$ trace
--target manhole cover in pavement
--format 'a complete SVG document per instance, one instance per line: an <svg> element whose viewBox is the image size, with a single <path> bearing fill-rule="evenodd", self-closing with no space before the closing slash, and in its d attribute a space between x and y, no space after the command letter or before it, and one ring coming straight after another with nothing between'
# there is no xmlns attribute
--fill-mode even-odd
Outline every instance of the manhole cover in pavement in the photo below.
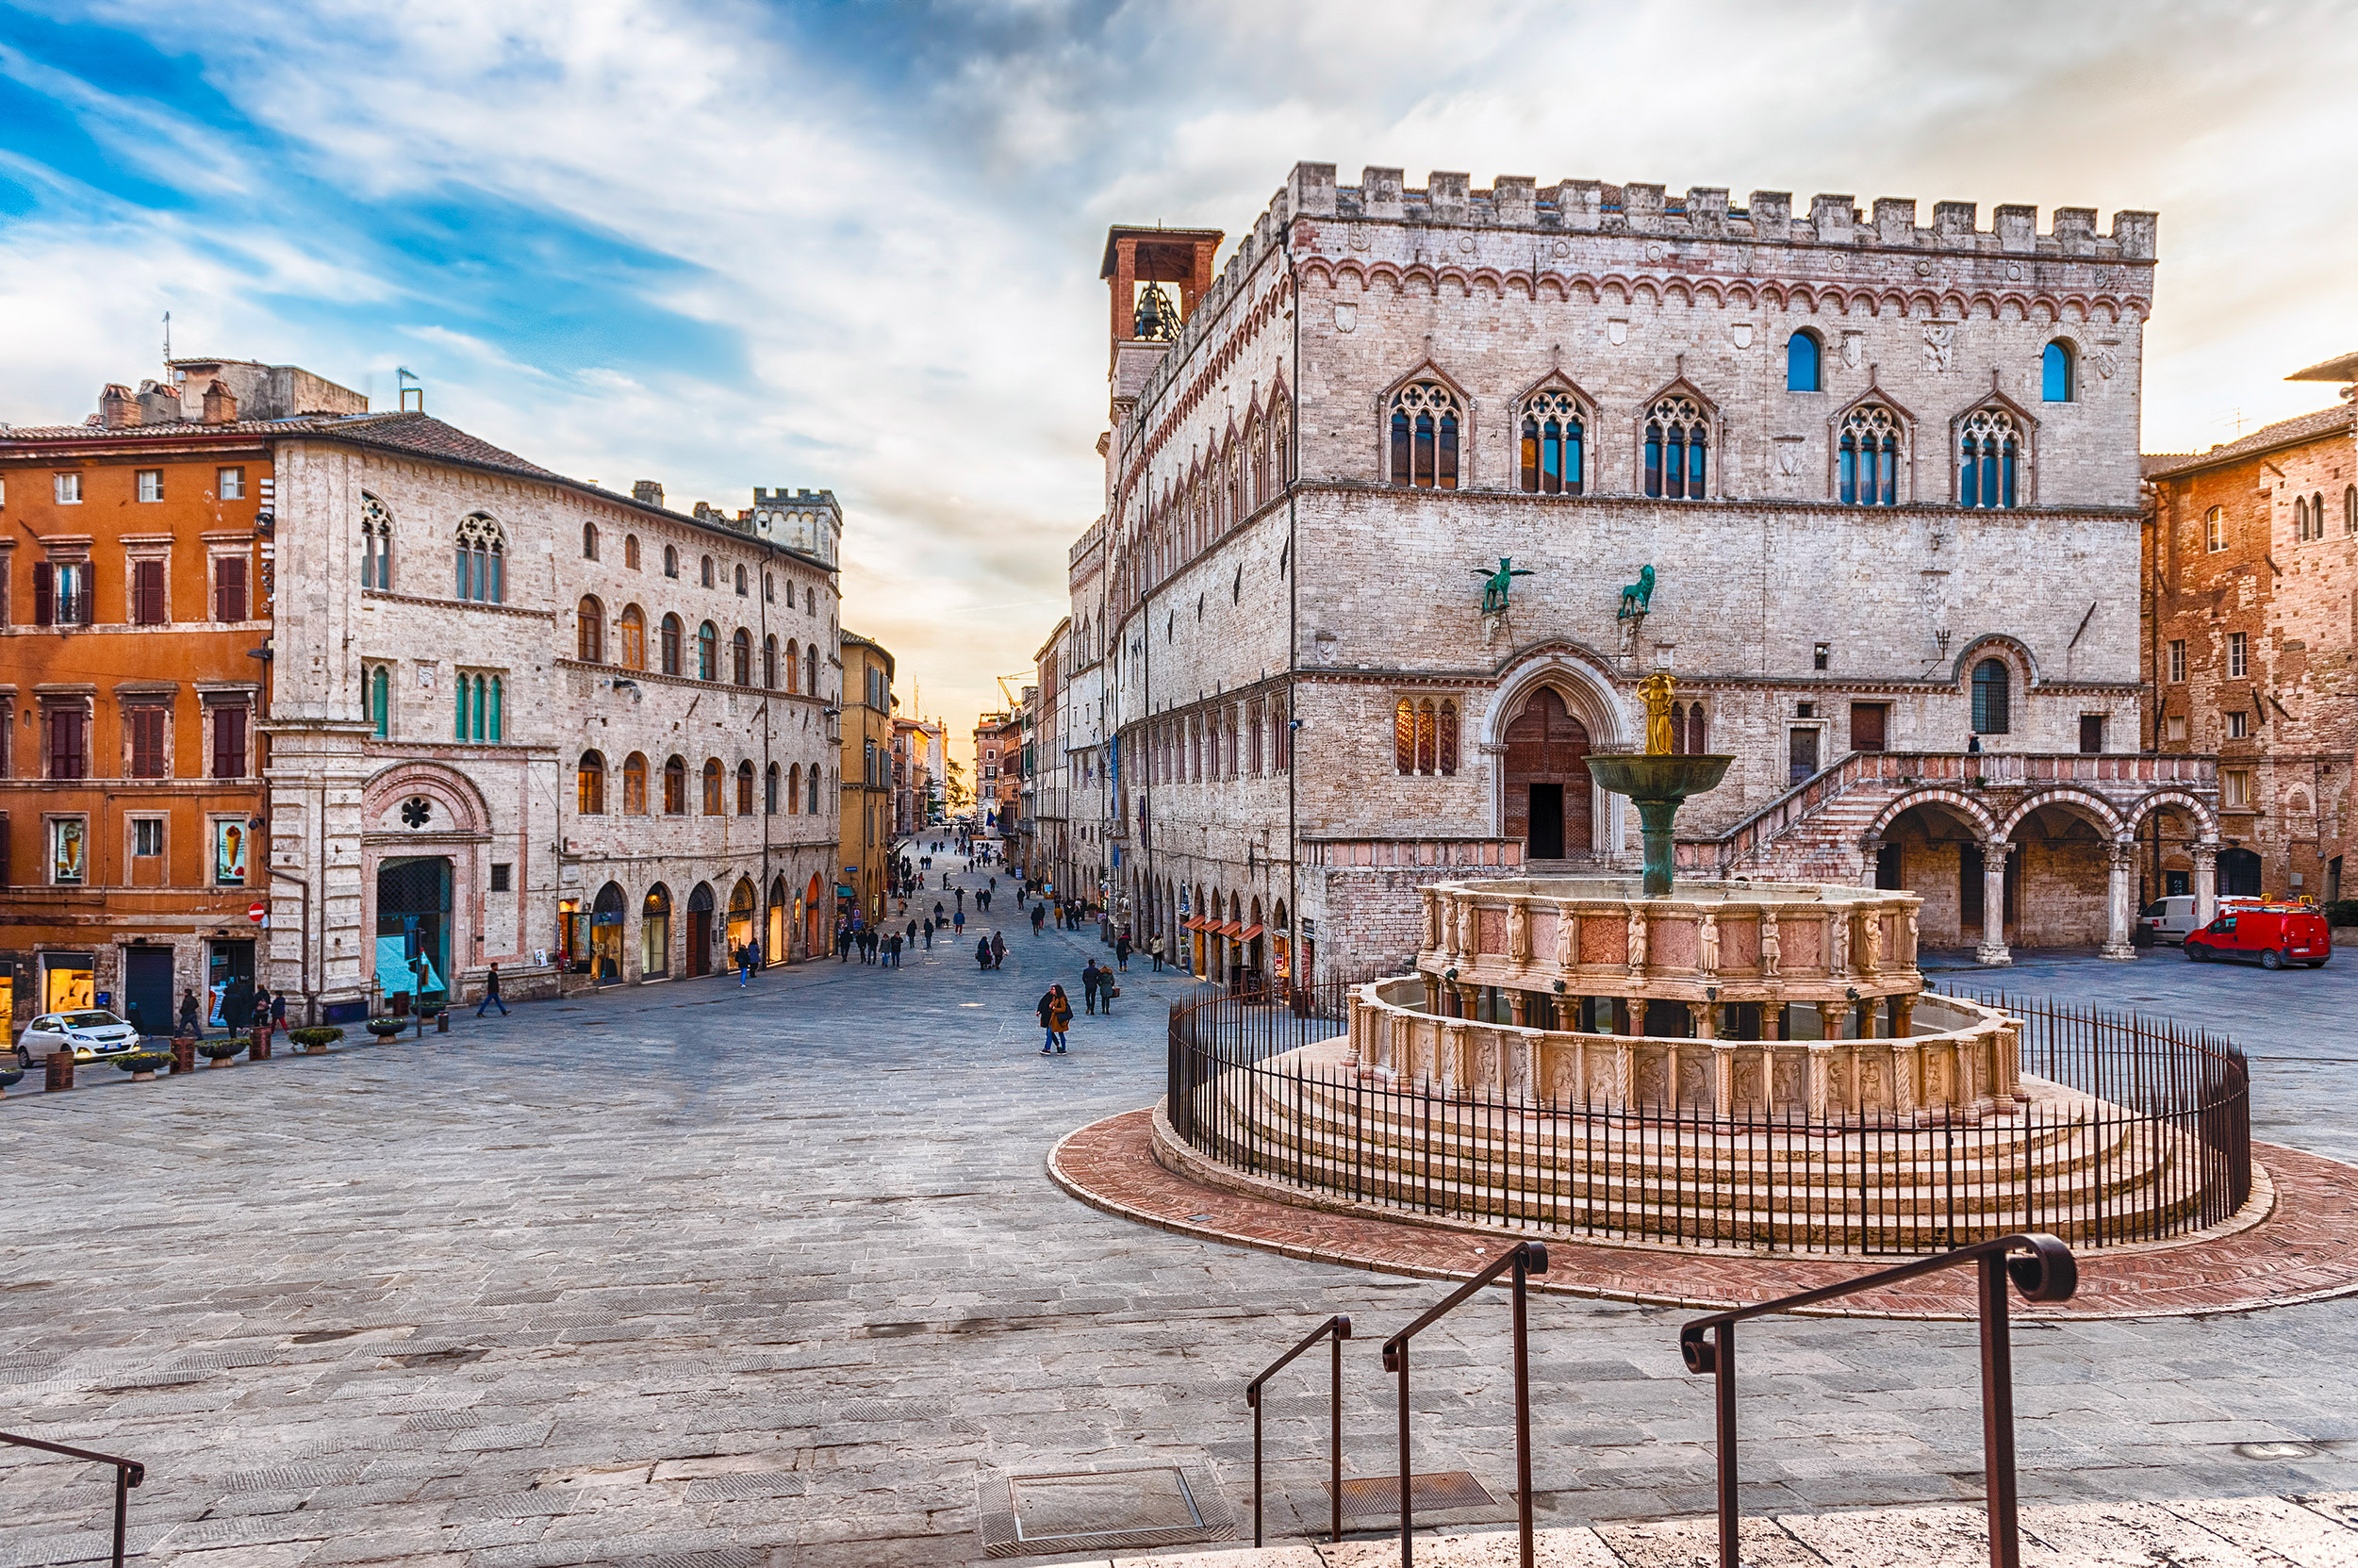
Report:
<svg viewBox="0 0 2358 1568"><path fill-rule="evenodd" d="M1049 1473L993 1478L981 1483L978 1499L987 1557L1139 1548L1228 1539L1234 1532L1234 1519L1207 1473L1194 1466L1166 1465L1130 1469Z"/></svg>
<svg viewBox="0 0 2358 1568"><path fill-rule="evenodd" d="M1498 1504L1472 1473L1458 1471L1413 1475L1410 1479L1410 1502L1417 1514L1468 1509L1489 1509ZM1353 1478L1341 1483L1341 1512L1345 1519L1397 1515L1399 1510L1397 1477L1387 1476Z"/></svg>

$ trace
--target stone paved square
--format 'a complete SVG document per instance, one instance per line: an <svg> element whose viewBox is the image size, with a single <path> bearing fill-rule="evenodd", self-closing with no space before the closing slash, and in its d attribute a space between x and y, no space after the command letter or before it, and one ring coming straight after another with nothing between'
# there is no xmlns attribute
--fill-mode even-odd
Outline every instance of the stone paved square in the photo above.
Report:
<svg viewBox="0 0 2358 1568"><path fill-rule="evenodd" d="M977 1482L987 1476L1157 1464L1207 1466L1236 1509L1248 1509L1251 1443L1242 1382L1324 1313L1352 1312L1360 1329L1346 1355L1346 1473L1388 1474L1394 1428L1376 1345L1443 1287L1217 1246L1118 1221L1064 1197L1043 1172L1058 1136L1160 1093L1163 1015L1189 984L1134 958L1113 1019L1077 1018L1070 1056L1042 1060L1030 1007L1049 978L1072 989L1095 938L1010 923L1005 972L979 973L968 949L913 953L904 970L837 964L641 987L453 1023L452 1034L136 1084L101 1072L73 1095L12 1094L0 1111L12 1203L1 1280L0 1419L8 1430L128 1454L150 1466L130 1514L142 1562L179 1565L933 1564L977 1560ZM2015 1343L2023 1494L2030 1501L2262 1495L2358 1485L2358 1302L2335 1301L2235 1317L2020 1326ZM1747 1510L1790 1512L1979 1496L1979 1423L1970 1325L1789 1320L1752 1329L1741 1366ZM1711 1501L1709 1385L1683 1373L1669 1310L1547 1297L1533 1308L1538 1513L1549 1525L1702 1513ZM2197 967L2164 950L2132 966L2066 959L1935 978L2163 1011L2231 1032L2256 1058L2258 1135L2350 1159L2351 966L2305 973ZM1513 1477L1504 1303L1469 1310L1419 1341L1415 1468L1471 1470L1503 1496ZM0 1462L0 1566L80 1562L101 1556L108 1493L98 1468L12 1454ZM1275 1386L1268 1409L1273 1539L1302 1538L1323 1515L1324 1372L1311 1363Z"/></svg>

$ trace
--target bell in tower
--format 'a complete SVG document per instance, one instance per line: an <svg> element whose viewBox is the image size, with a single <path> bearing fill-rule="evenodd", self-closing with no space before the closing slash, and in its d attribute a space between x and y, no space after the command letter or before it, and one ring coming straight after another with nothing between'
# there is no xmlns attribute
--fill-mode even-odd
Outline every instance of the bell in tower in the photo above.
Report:
<svg viewBox="0 0 2358 1568"><path fill-rule="evenodd" d="M1175 341L1179 322L1178 309L1169 296L1157 282L1147 282L1138 296L1135 313L1133 338L1142 340Z"/></svg>

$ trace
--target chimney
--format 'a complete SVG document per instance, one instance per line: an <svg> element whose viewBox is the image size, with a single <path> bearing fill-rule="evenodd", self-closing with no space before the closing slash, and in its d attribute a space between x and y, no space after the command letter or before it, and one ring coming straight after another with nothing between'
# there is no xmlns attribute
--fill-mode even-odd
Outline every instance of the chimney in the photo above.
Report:
<svg viewBox="0 0 2358 1568"><path fill-rule="evenodd" d="M102 391L99 408L101 425L108 430L139 426L142 422L137 397L128 387L119 384L108 384Z"/></svg>
<svg viewBox="0 0 2358 1568"><path fill-rule="evenodd" d="M641 504L661 509L665 504L663 486L659 482L649 480L638 480L632 485L633 499Z"/></svg>
<svg viewBox="0 0 2358 1568"><path fill-rule="evenodd" d="M223 380L216 379L207 386L203 395L203 422L208 425L234 423L238 419L238 399Z"/></svg>

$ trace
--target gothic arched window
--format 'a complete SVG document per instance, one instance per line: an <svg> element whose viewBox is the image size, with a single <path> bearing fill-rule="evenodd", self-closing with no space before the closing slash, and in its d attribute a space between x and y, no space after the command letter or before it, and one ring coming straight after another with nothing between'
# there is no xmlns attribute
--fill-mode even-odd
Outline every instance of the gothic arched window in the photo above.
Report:
<svg viewBox="0 0 2358 1568"><path fill-rule="evenodd" d="M2007 734L2010 727L2010 678L2005 663L1994 657L1977 663L1972 676L1971 696L1971 720L1974 733L1984 734Z"/></svg>
<svg viewBox="0 0 2358 1568"><path fill-rule="evenodd" d="M742 760L736 771L736 815L742 817L752 816L754 811L754 770L750 760Z"/></svg>
<svg viewBox="0 0 2358 1568"><path fill-rule="evenodd" d="M1993 406L1977 410L1965 421L1959 449L1959 503L1967 507L2007 508L2017 506L2020 439L2013 416L2002 408Z"/></svg>
<svg viewBox="0 0 2358 1568"><path fill-rule="evenodd" d="M630 534L625 536L624 547L624 564L627 569L641 569L640 549L639 542L635 534Z"/></svg>
<svg viewBox="0 0 2358 1568"><path fill-rule="evenodd" d="M803 658L804 662L804 679L803 689L806 694L816 696L820 694L818 671L818 645L815 640L805 646Z"/></svg>
<svg viewBox="0 0 2358 1568"><path fill-rule="evenodd" d="M1822 344L1814 333L1805 329L1796 331L1789 338L1787 355L1787 389L1793 391L1816 392L1821 390Z"/></svg>
<svg viewBox="0 0 2358 1568"><path fill-rule="evenodd" d="M390 700L391 682L388 666L378 666L368 676L365 685L368 718L372 721L374 736L385 739L389 734Z"/></svg>
<svg viewBox="0 0 2358 1568"><path fill-rule="evenodd" d="M388 590L393 586L392 521L389 513L378 499L364 492L361 518L363 551L361 585L364 589Z"/></svg>
<svg viewBox="0 0 2358 1568"><path fill-rule="evenodd" d="M1551 388L1534 395L1524 405L1521 426L1521 487L1525 493L1580 494L1584 491L1585 455L1585 412L1568 392Z"/></svg>
<svg viewBox="0 0 2358 1568"><path fill-rule="evenodd" d="M2344 521L2346 534L2358 535L2358 486L2353 486L2346 488L2344 499Z"/></svg>
<svg viewBox="0 0 2358 1568"><path fill-rule="evenodd" d="M772 761L767 767L764 790L764 815L777 815L781 807L782 772L779 765Z"/></svg>
<svg viewBox="0 0 2358 1568"><path fill-rule="evenodd" d="M1839 498L1843 503L1893 505L1897 502L1897 477L1902 448L1901 424L1889 408L1870 403L1855 408L1845 417L1839 438Z"/></svg>
<svg viewBox="0 0 2358 1568"><path fill-rule="evenodd" d="M595 561L599 558L599 539L598 531L594 523L585 522L582 533L582 555L584 559Z"/></svg>
<svg viewBox="0 0 2358 1568"><path fill-rule="evenodd" d="M717 817L723 815L723 768L717 758L708 758L702 771L702 808L704 816Z"/></svg>
<svg viewBox="0 0 2358 1568"><path fill-rule="evenodd" d="M2296 542L2307 542L2311 536L2311 514L2307 497L2297 497L2295 506Z"/></svg>
<svg viewBox="0 0 2358 1568"><path fill-rule="evenodd" d="M666 614L660 626L659 665L662 673L676 676L681 673L683 633L683 623L675 614Z"/></svg>
<svg viewBox="0 0 2358 1568"><path fill-rule="evenodd" d="M1659 399L1649 411L1644 435L1644 492L1648 497L1676 499L1704 499L1707 492L1708 423L1693 399L1676 394Z"/></svg>
<svg viewBox="0 0 2358 1568"><path fill-rule="evenodd" d="M456 596L463 601L504 602L503 536L498 523L486 514L474 513L460 520L455 536L455 569Z"/></svg>
<svg viewBox="0 0 2358 1568"><path fill-rule="evenodd" d="M593 750L583 752L577 766L577 812L583 816L603 815L604 811L603 794L604 764L601 753Z"/></svg>
<svg viewBox="0 0 2358 1568"><path fill-rule="evenodd" d="M697 637L697 678L708 682L717 680L717 631L713 622L705 621L700 627Z"/></svg>
<svg viewBox="0 0 2358 1568"><path fill-rule="evenodd" d="M625 816L643 816L648 814L649 761L643 753L634 751L626 760L623 767L623 791L622 811Z"/></svg>
<svg viewBox="0 0 2358 1568"><path fill-rule="evenodd" d="M779 683L779 648L777 636L766 634L763 650L763 685L767 689L777 689Z"/></svg>
<svg viewBox="0 0 2358 1568"><path fill-rule="evenodd" d="M676 579L679 575L679 554L675 546L667 544L664 551L664 573L667 577Z"/></svg>
<svg viewBox="0 0 2358 1568"><path fill-rule="evenodd" d="M1390 423L1390 481L1394 484L1454 490L1459 484L1462 416L1456 394L1440 382L1417 380L1400 388L1392 399Z"/></svg>
<svg viewBox="0 0 2358 1568"><path fill-rule="evenodd" d="M684 759L675 754L668 759L664 768L663 807L664 814L671 816L684 815L686 810L685 800L686 768Z"/></svg>
<svg viewBox="0 0 2358 1568"><path fill-rule="evenodd" d="M734 633L732 641L732 683L737 686L745 687L751 685L751 642L749 631L739 627Z"/></svg>

